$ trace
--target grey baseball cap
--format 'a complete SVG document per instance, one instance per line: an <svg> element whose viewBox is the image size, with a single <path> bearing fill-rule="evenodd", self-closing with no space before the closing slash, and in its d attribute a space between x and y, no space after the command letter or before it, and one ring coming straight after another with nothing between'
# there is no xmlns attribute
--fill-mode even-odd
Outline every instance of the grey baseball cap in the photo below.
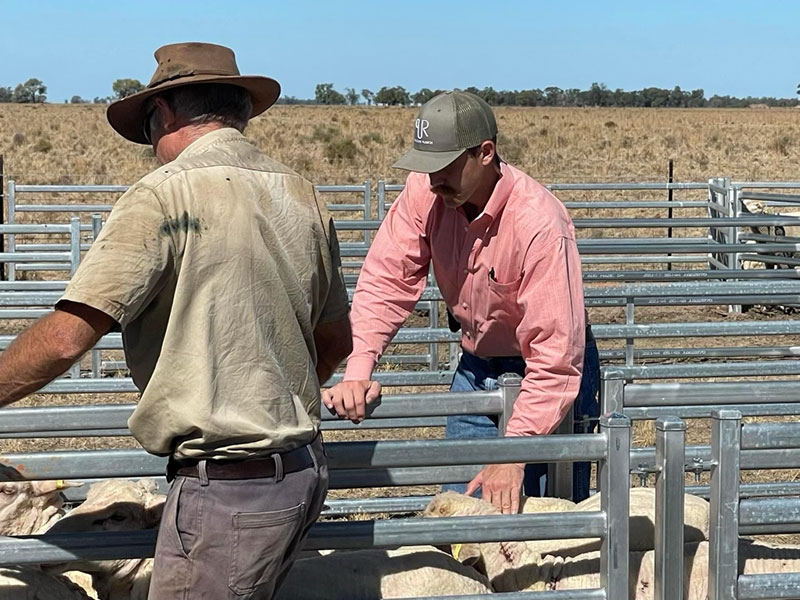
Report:
<svg viewBox="0 0 800 600"><path fill-rule="evenodd" d="M467 149L480 145L483 141L495 138L497 134L496 120L490 107L484 100L469 92L453 91L437 95L422 106L415 122L413 147L392 165L392 167L417 172L432 173L442 170L464 153Z"/></svg>

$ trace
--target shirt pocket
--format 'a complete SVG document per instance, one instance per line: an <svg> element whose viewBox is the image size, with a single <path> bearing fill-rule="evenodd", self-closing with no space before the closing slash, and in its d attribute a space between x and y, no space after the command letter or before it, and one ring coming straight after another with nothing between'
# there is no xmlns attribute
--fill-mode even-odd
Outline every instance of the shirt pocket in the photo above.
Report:
<svg viewBox="0 0 800 600"><path fill-rule="evenodd" d="M488 291L486 316L488 321L500 321L503 326L514 330L519 321L518 299L518 295L522 280L522 274L515 279L508 282L498 281L490 276L488 279Z"/></svg>

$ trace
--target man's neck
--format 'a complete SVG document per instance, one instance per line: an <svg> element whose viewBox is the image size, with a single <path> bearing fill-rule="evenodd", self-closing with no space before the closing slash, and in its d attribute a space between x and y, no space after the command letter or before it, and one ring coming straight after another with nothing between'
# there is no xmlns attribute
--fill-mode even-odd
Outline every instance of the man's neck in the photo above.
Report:
<svg viewBox="0 0 800 600"><path fill-rule="evenodd" d="M495 167L488 171L485 179L469 200L463 206L466 217L471 222L477 218L485 209L501 176L500 169Z"/></svg>
<svg viewBox="0 0 800 600"><path fill-rule="evenodd" d="M156 153L163 165L174 160L190 145L208 133L226 127L218 122L210 122L212 123L193 124L185 125L174 131L165 135L158 141L159 147Z"/></svg>

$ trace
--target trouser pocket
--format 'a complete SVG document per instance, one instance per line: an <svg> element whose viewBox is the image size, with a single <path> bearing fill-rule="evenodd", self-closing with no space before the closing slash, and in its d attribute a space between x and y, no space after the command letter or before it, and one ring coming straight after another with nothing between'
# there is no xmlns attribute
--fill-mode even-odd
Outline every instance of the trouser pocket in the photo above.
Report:
<svg viewBox="0 0 800 600"><path fill-rule="evenodd" d="M301 531L305 516L305 503L301 503L296 506L276 511L249 513L234 513L233 518L233 528L228 587L237 594L249 594L259 586L272 580L279 574L287 552L297 534Z"/></svg>

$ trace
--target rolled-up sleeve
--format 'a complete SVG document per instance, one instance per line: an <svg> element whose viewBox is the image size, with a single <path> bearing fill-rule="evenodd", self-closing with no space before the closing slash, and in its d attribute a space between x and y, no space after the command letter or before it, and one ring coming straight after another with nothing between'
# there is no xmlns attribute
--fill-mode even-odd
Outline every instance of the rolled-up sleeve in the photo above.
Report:
<svg viewBox="0 0 800 600"><path fill-rule="evenodd" d="M373 370L385 349L413 309L425 288L431 254L425 228L426 208L416 205L422 200L414 195L414 186L410 176L406 187L391 207L374 239L361 270L351 309L351 323L353 335L353 351L348 359L344 380L365 380L370 378Z"/></svg>
<svg viewBox="0 0 800 600"><path fill-rule="evenodd" d="M527 252L522 280L518 294L518 302L522 315L516 334L526 368L520 392L507 427L506 436L541 435L552 433L571 408L579 391L585 346L585 313L582 288L581 265L575 240L565 236L557 235L547 240L534 240Z"/></svg>

